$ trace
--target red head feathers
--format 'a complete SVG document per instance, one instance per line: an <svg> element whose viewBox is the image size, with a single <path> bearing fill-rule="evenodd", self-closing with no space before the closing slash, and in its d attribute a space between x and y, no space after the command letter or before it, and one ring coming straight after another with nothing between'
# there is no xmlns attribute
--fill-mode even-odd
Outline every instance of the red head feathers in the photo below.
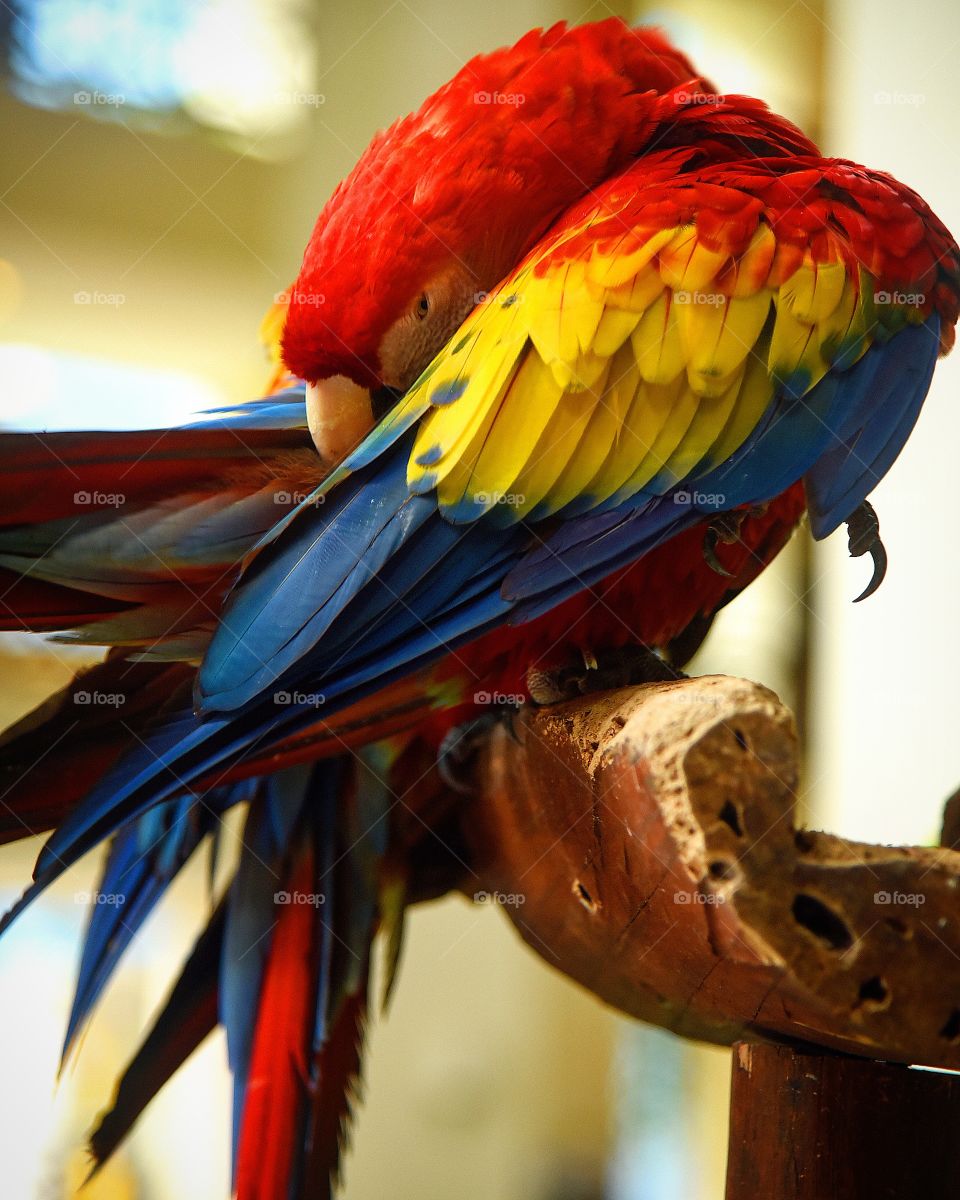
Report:
<svg viewBox="0 0 960 1200"><path fill-rule="evenodd" d="M703 91L691 63L659 34L612 19L597 24L532 31L512 47L476 57L414 113L378 135L320 213L293 290L283 340L284 361L293 372L311 382L343 375L366 387L407 387L476 302L476 293L492 288L561 211L627 162L644 143L651 99L680 84Z"/></svg>

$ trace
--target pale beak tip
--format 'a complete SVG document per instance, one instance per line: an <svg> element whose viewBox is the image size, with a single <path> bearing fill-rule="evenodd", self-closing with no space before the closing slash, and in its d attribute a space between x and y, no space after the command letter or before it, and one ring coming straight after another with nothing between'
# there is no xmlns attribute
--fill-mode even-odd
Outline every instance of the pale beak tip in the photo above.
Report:
<svg viewBox="0 0 960 1200"><path fill-rule="evenodd" d="M333 376L306 386L306 408L309 431L319 454L324 460L332 463L339 461L362 440L375 424L370 392L345 376Z"/></svg>

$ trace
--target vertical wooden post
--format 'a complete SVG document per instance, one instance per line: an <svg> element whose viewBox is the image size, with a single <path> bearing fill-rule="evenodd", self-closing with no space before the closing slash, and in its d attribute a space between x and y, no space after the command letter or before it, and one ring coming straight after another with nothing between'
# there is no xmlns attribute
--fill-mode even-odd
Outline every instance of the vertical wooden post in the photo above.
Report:
<svg viewBox="0 0 960 1200"><path fill-rule="evenodd" d="M912 1069L902 1065L838 1055L820 1050L741 1042L734 1046L726 1200L948 1200L960 1196L960 1076Z"/></svg>

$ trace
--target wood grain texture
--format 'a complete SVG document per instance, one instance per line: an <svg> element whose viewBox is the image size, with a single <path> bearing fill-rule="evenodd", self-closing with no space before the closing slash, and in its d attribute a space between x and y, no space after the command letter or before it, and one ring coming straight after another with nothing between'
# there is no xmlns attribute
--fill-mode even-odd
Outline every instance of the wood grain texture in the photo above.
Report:
<svg viewBox="0 0 960 1200"><path fill-rule="evenodd" d="M734 1050L726 1200L834 1200L954 1200L960 1179L960 1140L957 1136L957 1120L960 1113L960 1077L912 1070L902 1065L799 1050L788 1046L738 1044Z"/></svg>

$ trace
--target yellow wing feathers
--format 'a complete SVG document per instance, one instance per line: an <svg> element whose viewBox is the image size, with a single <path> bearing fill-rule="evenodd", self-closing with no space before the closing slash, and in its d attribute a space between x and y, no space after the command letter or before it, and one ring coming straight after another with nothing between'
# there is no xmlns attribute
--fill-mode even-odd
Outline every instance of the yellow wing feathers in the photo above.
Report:
<svg viewBox="0 0 960 1200"><path fill-rule="evenodd" d="M259 332L259 339L266 352L270 373L266 387L266 394L270 395L282 389L297 384L297 379L286 367L282 359L281 340L289 305L289 292L280 292L261 321Z"/></svg>
<svg viewBox="0 0 960 1200"><path fill-rule="evenodd" d="M800 393L817 384L842 349L851 362L865 350L871 323L872 280L863 272L850 273L837 247L834 259L816 263L807 248L779 244L772 228L761 221L739 254L709 245L692 224L652 230L625 229L611 236L609 216L592 243L590 220L533 256L477 309L406 401L425 408L407 475L415 491L436 489L440 505L453 520L469 519L500 504L509 507L504 517L543 516L576 502L582 509L646 489L661 493L698 470L716 466L743 444L782 384Z"/></svg>

